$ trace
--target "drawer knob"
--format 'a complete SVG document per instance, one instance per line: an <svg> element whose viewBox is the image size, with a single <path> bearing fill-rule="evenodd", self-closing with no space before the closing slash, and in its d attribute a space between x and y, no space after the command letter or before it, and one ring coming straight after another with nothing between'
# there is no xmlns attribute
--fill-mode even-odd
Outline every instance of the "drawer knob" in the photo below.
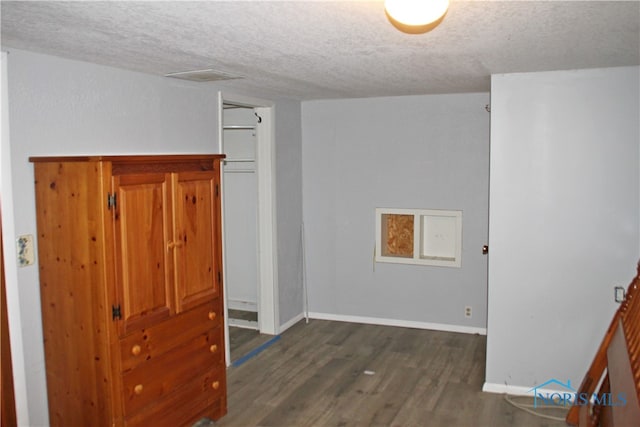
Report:
<svg viewBox="0 0 640 427"><path fill-rule="evenodd" d="M214 344L210 346L210 352L213 353L217 352L218 348L216 344Z"/></svg>
<svg viewBox="0 0 640 427"><path fill-rule="evenodd" d="M212 384L212 388L215 390L219 389L220 385L219 381L214 381Z"/></svg>
<svg viewBox="0 0 640 427"><path fill-rule="evenodd" d="M141 352L141 347L139 345L135 345L131 348L131 352L134 356L138 356Z"/></svg>
<svg viewBox="0 0 640 427"><path fill-rule="evenodd" d="M208 315L208 318L211 320L215 320L216 316L216 312L212 311L210 311Z"/></svg>
<svg viewBox="0 0 640 427"><path fill-rule="evenodd" d="M134 391L136 395L140 395L141 394L143 390L143 385L141 384L139 384L134 387Z"/></svg>

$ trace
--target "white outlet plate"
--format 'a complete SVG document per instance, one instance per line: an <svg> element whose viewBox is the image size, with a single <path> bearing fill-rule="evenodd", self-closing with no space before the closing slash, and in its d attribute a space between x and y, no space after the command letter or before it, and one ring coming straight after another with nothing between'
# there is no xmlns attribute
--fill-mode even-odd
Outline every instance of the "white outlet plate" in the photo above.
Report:
<svg viewBox="0 0 640 427"><path fill-rule="evenodd" d="M468 306L465 306L465 317L470 318L472 317L472 307Z"/></svg>
<svg viewBox="0 0 640 427"><path fill-rule="evenodd" d="M32 265L35 263L35 255L33 239L33 235L20 235L16 241L18 267L24 267Z"/></svg>

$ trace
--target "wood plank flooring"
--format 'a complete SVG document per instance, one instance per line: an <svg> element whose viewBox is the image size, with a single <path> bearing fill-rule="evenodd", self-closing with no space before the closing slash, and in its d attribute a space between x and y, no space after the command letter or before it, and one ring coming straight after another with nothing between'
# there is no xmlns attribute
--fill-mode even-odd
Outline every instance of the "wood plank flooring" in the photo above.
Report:
<svg viewBox="0 0 640 427"><path fill-rule="evenodd" d="M256 330L234 327L229 327L229 331L230 353L232 362L236 361L264 343L273 338L272 335L261 334Z"/></svg>
<svg viewBox="0 0 640 427"><path fill-rule="evenodd" d="M241 358L254 349L274 337L270 335L260 334L258 330L231 326L229 328L229 340L231 361L233 362ZM228 309L229 318L257 322L257 313L243 310L236 310Z"/></svg>
<svg viewBox="0 0 640 427"><path fill-rule="evenodd" d="M304 426L429 426L435 427L476 426L498 427L505 426L539 427L565 425L561 422L539 418L513 407L500 395L481 392L484 376L486 336L316 320L311 320L307 325L303 320L284 333L279 341L238 367L230 367L228 371L228 414L213 425L218 426L271 426L275 427ZM564 411L554 410L551 415L563 417Z"/></svg>

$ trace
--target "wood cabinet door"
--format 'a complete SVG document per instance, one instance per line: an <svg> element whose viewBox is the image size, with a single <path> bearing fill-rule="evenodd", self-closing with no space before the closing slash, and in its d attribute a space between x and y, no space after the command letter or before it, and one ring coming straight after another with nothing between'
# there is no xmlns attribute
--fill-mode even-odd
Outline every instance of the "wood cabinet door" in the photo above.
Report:
<svg viewBox="0 0 640 427"><path fill-rule="evenodd" d="M115 232L116 287L121 318L119 334L123 335L136 329L147 327L171 316L173 311L173 269L169 247L171 232L171 175L163 173L142 173L113 176L113 189L116 196L116 205L114 214Z"/></svg>
<svg viewBox="0 0 640 427"><path fill-rule="evenodd" d="M176 246L174 251L176 274L176 303L178 312L187 310L208 300L212 300L219 295L220 275L221 271L219 265L220 253L219 236L219 211L218 207L219 199L216 176L212 170L204 172L182 172L174 175L174 217L175 221L174 240Z"/></svg>

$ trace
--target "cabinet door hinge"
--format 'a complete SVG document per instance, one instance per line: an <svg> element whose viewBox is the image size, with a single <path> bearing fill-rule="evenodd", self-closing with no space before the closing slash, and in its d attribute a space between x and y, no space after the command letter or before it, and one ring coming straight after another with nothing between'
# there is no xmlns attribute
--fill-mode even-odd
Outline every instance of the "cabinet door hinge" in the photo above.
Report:
<svg viewBox="0 0 640 427"><path fill-rule="evenodd" d="M222 278L221 273L219 270L217 273L218 278L218 282L220 283L222 282Z"/></svg>
<svg viewBox="0 0 640 427"><path fill-rule="evenodd" d="M218 197L219 197L219 186L217 183L215 186L215 196Z"/></svg>
<svg viewBox="0 0 640 427"><path fill-rule="evenodd" d="M112 305L112 319L113 321L122 319L121 311L121 307L118 303L117 307L116 305Z"/></svg>
<svg viewBox="0 0 640 427"><path fill-rule="evenodd" d="M107 206L109 210L113 207L114 208L115 208L117 203L116 198L116 194L114 193L115 194L108 193L107 200Z"/></svg>

